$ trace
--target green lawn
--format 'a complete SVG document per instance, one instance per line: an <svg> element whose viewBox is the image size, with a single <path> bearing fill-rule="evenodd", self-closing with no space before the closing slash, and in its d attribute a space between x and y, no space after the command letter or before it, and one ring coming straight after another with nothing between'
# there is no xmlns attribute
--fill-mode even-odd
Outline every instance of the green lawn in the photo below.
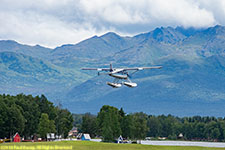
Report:
<svg viewBox="0 0 225 150"><path fill-rule="evenodd" d="M17 150L15 149L24 150L49 150L53 149L70 150L117 150L221 150L225 150L225 148L214 148L198 147L194 147L188 146L190 147L178 146L155 146L136 144L120 144L108 143L104 143L84 141L65 141L61 142L39 142L33 143L29 142L17 143L6 143L0 144L0 150Z"/></svg>

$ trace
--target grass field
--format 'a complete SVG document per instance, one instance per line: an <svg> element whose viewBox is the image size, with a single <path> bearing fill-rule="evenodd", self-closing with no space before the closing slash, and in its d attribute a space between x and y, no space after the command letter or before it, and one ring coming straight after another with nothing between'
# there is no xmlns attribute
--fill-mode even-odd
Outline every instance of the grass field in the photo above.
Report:
<svg viewBox="0 0 225 150"><path fill-rule="evenodd" d="M0 144L0 150L48 150L59 150L57 149L64 150L225 150L225 148L218 148L198 147L194 147L188 146L190 147L178 146L155 146L136 144L120 144L96 142L82 141L63 141L61 142L38 142L34 143L30 142L16 143L6 143Z"/></svg>

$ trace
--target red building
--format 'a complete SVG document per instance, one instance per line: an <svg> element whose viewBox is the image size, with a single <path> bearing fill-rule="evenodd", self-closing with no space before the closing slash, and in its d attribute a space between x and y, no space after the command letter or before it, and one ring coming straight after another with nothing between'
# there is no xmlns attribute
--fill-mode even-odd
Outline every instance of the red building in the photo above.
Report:
<svg viewBox="0 0 225 150"><path fill-rule="evenodd" d="M13 142L21 142L21 139L19 134L17 133L16 133L13 138Z"/></svg>

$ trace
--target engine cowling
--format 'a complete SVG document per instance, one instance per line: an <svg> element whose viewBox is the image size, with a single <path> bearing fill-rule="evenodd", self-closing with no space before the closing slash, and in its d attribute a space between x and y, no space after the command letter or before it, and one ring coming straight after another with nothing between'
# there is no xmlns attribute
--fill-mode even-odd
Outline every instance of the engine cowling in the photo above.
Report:
<svg viewBox="0 0 225 150"><path fill-rule="evenodd" d="M132 88L137 86L137 84L136 83L128 82L123 82L123 84L127 86Z"/></svg>
<svg viewBox="0 0 225 150"><path fill-rule="evenodd" d="M114 88L119 88L123 85L122 84L118 83L107 82L107 86L108 85Z"/></svg>

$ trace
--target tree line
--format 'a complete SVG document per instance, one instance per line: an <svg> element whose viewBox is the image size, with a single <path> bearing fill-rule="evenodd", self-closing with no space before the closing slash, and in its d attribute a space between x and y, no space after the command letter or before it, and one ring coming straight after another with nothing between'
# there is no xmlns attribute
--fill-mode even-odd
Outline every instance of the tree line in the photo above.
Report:
<svg viewBox="0 0 225 150"><path fill-rule="evenodd" d="M143 139L146 137L165 137L172 140L180 139L187 140L194 140L217 141L225 141L225 118L207 117L209 116L203 117L199 116L189 117L177 117L170 115L164 116L166 115L153 116L155 115L148 115L142 112L126 114L121 107L121 109L106 105L104 105L100 110L97 116L89 113L82 115L82 121L81 116L75 115L74 117L77 122L78 123L74 125L78 125L80 131L84 133L89 133L92 137L101 136L104 141L113 141L121 135L127 139ZM77 116L79 119L78 121L76 118Z"/></svg>
<svg viewBox="0 0 225 150"><path fill-rule="evenodd" d="M0 95L0 138L11 138L17 132L23 137L26 139L30 139L34 136L41 137L45 139L47 133L55 133L64 137L68 135L69 130L73 127L73 118L71 113L67 109L62 109L58 106L54 106L52 102L48 101L44 95L34 97L31 95L27 95L21 94L14 96L8 95L2 94L4 95Z"/></svg>

